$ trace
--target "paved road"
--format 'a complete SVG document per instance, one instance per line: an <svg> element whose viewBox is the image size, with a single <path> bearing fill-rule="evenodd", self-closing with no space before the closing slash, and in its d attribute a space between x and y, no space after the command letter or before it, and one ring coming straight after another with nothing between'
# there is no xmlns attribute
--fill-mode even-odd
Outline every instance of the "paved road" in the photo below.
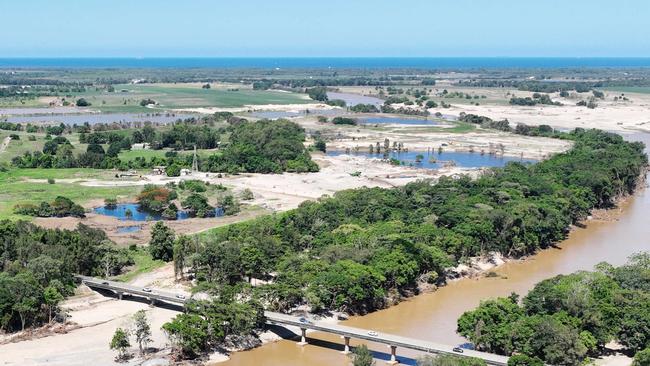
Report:
<svg viewBox="0 0 650 366"><path fill-rule="evenodd" d="M462 354L453 351L454 346L447 345L379 332L375 335L369 335L370 330L365 329L335 324L316 321L306 323L297 317L279 313L269 312L265 312L268 324L287 325L335 334L345 337L370 341L378 343L430 353L441 354L449 354L473 357L484 359L488 364L495 365L507 365L508 357L488 353L469 350L463 350Z"/></svg>
<svg viewBox="0 0 650 366"><path fill-rule="evenodd" d="M293 326L303 329L315 330L351 338L365 340L390 346L437 354L450 354L458 356L476 357L484 360L491 365L507 365L508 357L488 353L469 350L465 350L461 353L453 352L454 346L442 344L385 333L370 334L370 330L317 321L309 321L303 318L274 312L264 311L268 324L286 326ZM76 277L89 287L111 290L118 294L136 296L146 298L154 303L161 302L184 306L187 300L179 294L161 291L154 289L146 291L142 288L122 283L83 276Z"/></svg>

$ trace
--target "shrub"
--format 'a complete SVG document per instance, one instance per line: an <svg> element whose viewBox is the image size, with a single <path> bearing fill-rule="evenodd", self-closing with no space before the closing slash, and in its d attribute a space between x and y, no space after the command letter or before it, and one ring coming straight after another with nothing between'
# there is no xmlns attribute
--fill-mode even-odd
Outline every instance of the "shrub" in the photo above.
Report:
<svg viewBox="0 0 650 366"><path fill-rule="evenodd" d="M358 123L358 121L357 120L353 118L343 117L336 117L332 119L332 123L336 125L357 125Z"/></svg>
<svg viewBox="0 0 650 366"><path fill-rule="evenodd" d="M91 106L91 103L87 101L87 100L83 98L79 98L76 102L76 106L80 107L84 107Z"/></svg>

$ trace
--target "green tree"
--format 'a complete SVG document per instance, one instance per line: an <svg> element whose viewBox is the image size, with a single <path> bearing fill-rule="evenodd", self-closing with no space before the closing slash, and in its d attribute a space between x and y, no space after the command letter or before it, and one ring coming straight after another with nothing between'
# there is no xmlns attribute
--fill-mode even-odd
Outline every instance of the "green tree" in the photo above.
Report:
<svg viewBox="0 0 650 366"><path fill-rule="evenodd" d="M650 347L636 353L633 361L632 366L650 366Z"/></svg>
<svg viewBox="0 0 650 366"><path fill-rule="evenodd" d="M152 335L150 325L144 310L138 310L133 316L133 327L132 332L136 339L137 344L138 343L140 355L143 355L148 343L152 341L151 336Z"/></svg>
<svg viewBox="0 0 650 366"><path fill-rule="evenodd" d="M325 141L321 139L317 139L314 143L314 147L315 149L324 153L326 152L327 148Z"/></svg>
<svg viewBox="0 0 650 366"><path fill-rule="evenodd" d="M60 302L64 300L64 296L59 292L59 286L52 284L45 288L43 295L46 306L47 304L48 314L48 322L52 322L52 314L55 309Z"/></svg>
<svg viewBox="0 0 650 366"><path fill-rule="evenodd" d="M371 352L365 344L361 344L353 350L352 356L353 364L355 366L371 366L375 364L373 357Z"/></svg>
<svg viewBox="0 0 650 366"><path fill-rule="evenodd" d="M165 170L167 176L172 177L176 177L180 176L181 166L178 166L180 165L174 163L174 164L169 165Z"/></svg>
<svg viewBox="0 0 650 366"><path fill-rule="evenodd" d="M151 233L151 239L149 243L149 250L154 260L155 259L159 259L168 262L173 259L173 248L175 237L173 230L166 226L162 221L158 221L153 227Z"/></svg>
<svg viewBox="0 0 650 366"><path fill-rule="evenodd" d="M110 349L118 351L118 355L115 360L121 361L128 358L128 348L131 346L129 340L128 332L121 328L117 328L113 336L109 345Z"/></svg>
<svg viewBox="0 0 650 366"><path fill-rule="evenodd" d="M79 98L76 102L76 106L80 107L84 107L91 106L91 103L87 101L87 100L83 98Z"/></svg>
<svg viewBox="0 0 650 366"><path fill-rule="evenodd" d="M194 358L206 349L208 345L209 336L208 327L208 322L200 316L195 314L179 314L170 322L164 324L162 328L166 333L174 349L174 351L180 353L182 357Z"/></svg>
<svg viewBox="0 0 650 366"><path fill-rule="evenodd" d="M186 264L186 255L191 245L191 240L188 236L184 235L180 235L174 242L173 251L174 273L175 278L183 278L184 269Z"/></svg>
<svg viewBox="0 0 650 366"><path fill-rule="evenodd" d="M428 355L420 357L416 360L416 366L485 366L487 365L485 361L481 359L470 357L463 357L451 355L443 355L433 356Z"/></svg>
<svg viewBox="0 0 650 366"><path fill-rule="evenodd" d="M522 354L517 355L512 355L508 360L508 366L544 366L544 362L538 358L529 356Z"/></svg>
<svg viewBox="0 0 650 366"><path fill-rule="evenodd" d="M483 301L476 310L464 313L458 320L457 332L472 341L478 350L501 354L507 354L512 351L511 340L508 336L507 324L516 324L524 315L523 309L514 301L514 298L496 298L498 299Z"/></svg>

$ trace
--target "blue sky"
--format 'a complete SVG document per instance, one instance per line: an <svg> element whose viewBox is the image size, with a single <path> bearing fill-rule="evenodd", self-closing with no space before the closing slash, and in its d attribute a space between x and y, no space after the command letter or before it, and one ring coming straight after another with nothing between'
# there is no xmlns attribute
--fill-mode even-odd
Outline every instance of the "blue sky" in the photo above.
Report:
<svg viewBox="0 0 650 366"><path fill-rule="evenodd" d="M235 1L205 0L3 0L0 6L2 30L0 34L0 57L37 57L124 56L128 57L195 56L201 57L236 56L258 57L271 56L586 56L650 56L650 0L410 0L406 1L364 0L239 0Z"/></svg>

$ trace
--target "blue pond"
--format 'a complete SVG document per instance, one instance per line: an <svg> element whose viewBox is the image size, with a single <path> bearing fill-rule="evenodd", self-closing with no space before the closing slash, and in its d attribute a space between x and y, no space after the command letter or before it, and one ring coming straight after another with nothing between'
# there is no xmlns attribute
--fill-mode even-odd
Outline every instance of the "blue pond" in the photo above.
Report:
<svg viewBox="0 0 650 366"><path fill-rule="evenodd" d="M459 167L470 168L495 167L501 167L512 161L524 163L535 163L537 160L529 159L522 159L517 157L497 156L486 154L482 155L477 152L473 153L465 152L443 151L441 154L436 151L428 154L426 151L410 151L406 152L390 152L389 157L398 160L407 166L411 165L415 167L429 169L438 169L444 167L445 162L452 161ZM367 152L351 153L356 156L363 156L369 158L383 158L383 153L379 154L371 154ZM327 155L332 156L345 155L344 151L328 151ZM416 162L416 157L419 153L425 157L420 163Z"/></svg>
<svg viewBox="0 0 650 366"><path fill-rule="evenodd" d="M97 214L114 217L124 221L128 220L133 221L142 221L153 220L155 221L162 220L161 214L157 213L152 213L140 210L139 204L133 203L126 203L122 204L118 204L115 208L108 208L104 206L98 207L93 210ZM189 213L185 211L179 211L177 214L177 219L182 220L190 218ZM215 216L223 216L223 210L220 208L215 208ZM126 215L127 210L131 210L132 216L130 217Z"/></svg>
<svg viewBox="0 0 650 366"><path fill-rule="evenodd" d="M118 227L117 232L118 233L130 233L137 232L141 230L141 227L136 225L132 226L130 226Z"/></svg>
<svg viewBox="0 0 650 366"><path fill-rule="evenodd" d="M412 125L440 125L440 122L423 118L414 118L392 117L364 117L359 119L359 122L363 124L389 124Z"/></svg>

